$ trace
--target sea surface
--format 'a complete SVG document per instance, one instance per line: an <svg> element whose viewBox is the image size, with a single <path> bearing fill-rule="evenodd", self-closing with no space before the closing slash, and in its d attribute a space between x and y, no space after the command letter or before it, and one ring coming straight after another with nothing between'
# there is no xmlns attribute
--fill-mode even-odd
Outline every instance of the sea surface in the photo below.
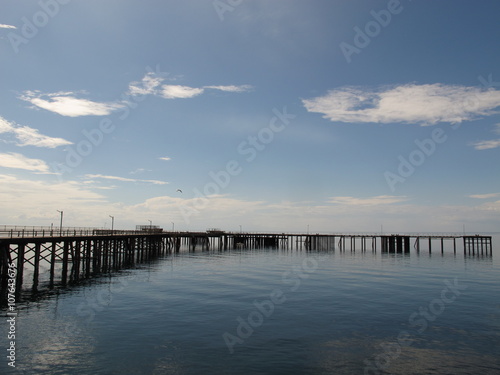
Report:
<svg viewBox="0 0 500 375"><path fill-rule="evenodd" d="M349 374L500 374L500 236L493 236L493 256L464 256L460 243L455 256L448 242L443 255L437 244L430 255L423 243L420 253L395 254L367 251L305 251L273 249L181 252L129 269L89 280L34 301L17 303L19 313L16 323L16 368L8 367L8 324L4 309L0 318L1 374Z"/></svg>

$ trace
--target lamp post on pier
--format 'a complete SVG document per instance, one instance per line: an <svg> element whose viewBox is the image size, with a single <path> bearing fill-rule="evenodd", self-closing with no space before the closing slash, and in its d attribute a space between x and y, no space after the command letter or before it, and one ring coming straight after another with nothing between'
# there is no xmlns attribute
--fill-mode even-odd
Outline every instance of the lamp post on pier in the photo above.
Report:
<svg viewBox="0 0 500 375"><path fill-rule="evenodd" d="M113 236L114 228L114 216L110 215L109 216L112 220L111 233Z"/></svg>
<svg viewBox="0 0 500 375"><path fill-rule="evenodd" d="M56 211L60 213L60 236L62 236L62 232L63 218L63 212L62 210L58 210Z"/></svg>

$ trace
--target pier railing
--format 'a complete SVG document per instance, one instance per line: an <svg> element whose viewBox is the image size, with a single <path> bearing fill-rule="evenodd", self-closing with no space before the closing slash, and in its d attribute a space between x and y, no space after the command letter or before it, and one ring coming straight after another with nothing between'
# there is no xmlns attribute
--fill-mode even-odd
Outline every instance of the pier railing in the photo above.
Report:
<svg viewBox="0 0 500 375"><path fill-rule="evenodd" d="M122 230L92 227L65 227L61 228L53 226L28 226L0 225L0 238L24 238L47 237L92 236L126 235L145 234L150 233L147 229L137 230ZM158 232L157 230L151 232L151 234L166 233L207 233L210 235L243 235L247 236L258 235L276 235L299 236L340 236L357 238L364 237L401 236L427 238L459 238L478 235L455 232L409 232L405 233L357 232L288 232L272 231L260 232L238 231L225 231L209 229L210 230L202 230L185 232L183 231L170 231L166 230Z"/></svg>
<svg viewBox="0 0 500 375"><path fill-rule="evenodd" d="M103 228L83 227L63 227L63 228L47 226L16 226L0 225L0 239L5 238L26 238L49 237L64 237L87 236L98 236L121 235L147 234L152 232L146 230L120 230Z"/></svg>

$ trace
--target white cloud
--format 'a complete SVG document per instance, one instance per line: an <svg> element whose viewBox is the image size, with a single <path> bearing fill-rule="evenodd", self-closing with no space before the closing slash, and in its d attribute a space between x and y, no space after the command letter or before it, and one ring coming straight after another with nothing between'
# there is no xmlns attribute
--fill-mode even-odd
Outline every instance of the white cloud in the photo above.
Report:
<svg viewBox="0 0 500 375"><path fill-rule="evenodd" d="M169 184L168 182L155 180L150 180L134 179L121 177L117 176L113 176L97 174L87 174L86 173L85 178L91 178L89 179L96 178L114 180L125 182L136 182L149 183L159 185L164 185Z"/></svg>
<svg viewBox="0 0 500 375"><path fill-rule="evenodd" d="M96 102L86 99L76 98L74 92L64 92L44 94L35 91L26 91L20 98L38 107L61 115L70 117L89 116L103 116L111 114L112 112L124 107L124 104L116 103L104 103Z"/></svg>
<svg viewBox="0 0 500 375"><path fill-rule="evenodd" d="M229 222L234 224L235 220L245 217L249 218L253 215L261 216L265 215L265 211L268 206L262 201L241 200L219 194L207 196L202 198L198 197L168 196L161 196L148 199L141 203L130 207L133 212L148 212L148 215L159 218L163 220L165 213L168 212L170 216L179 226L186 225L186 219L195 227L201 229L205 226L216 227L227 227Z"/></svg>
<svg viewBox="0 0 500 375"><path fill-rule="evenodd" d="M64 225L73 226L102 227L105 220L110 225L109 214L115 216L115 228L132 229L138 224L147 224L149 220L165 228L170 228L173 221L177 230L205 230L210 227L218 227L224 230L238 230L241 224L244 231L291 232L305 232L310 224L310 231L315 233L361 231L372 232L379 231L382 222L386 231L396 232L415 231L461 231L465 219L480 231L498 230L500 206L500 201L486 203L474 206L425 206L413 204L388 204L394 198L359 198L351 197L331 198L342 203L314 202L268 202L240 199L224 195L213 195L203 199L187 189L181 194L152 197L139 203L123 202L112 202L104 195L111 191L80 181L51 181L33 180L0 174L0 201L2 205L0 212L0 222L24 225L47 225L58 222L59 216L56 210L64 209ZM358 198L363 202L374 199L387 204L354 204ZM113 200L116 195L109 193Z"/></svg>
<svg viewBox="0 0 500 375"><path fill-rule="evenodd" d="M482 194L472 195L468 196L471 198L478 199L487 199L496 197L500 196L500 193L492 193L488 194Z"/></svg>
<svg viewBox="0 0 500 375"><path fill-rule="evenodd" d="M229 92L239 93L248 91L252 89L252 86L248 85L212 85L200 87L194 87L179 85L174 85L162 84L166 78L158 76L154 73L150 72L143 77L141 81L130 82L128 94L133 96L140 95L154 95L162 97L166 99L191 98L195 97L204 93L206 89L211 89Z"/></svg>
<svg viewBox="0 0 500 375"><path fill-rule="evenodd" d="M476 142L472 144L476 150L482 150L491 149L495 148L500 147L500 139L495 139L497 140L488 140Z"/></svg>
<svg viewBox="0 0 500 375"><path fill-rule="evenodd" d="M222 86L224 85L220 85L218 86L205 86L202 88L209 89L214 89L229 92L244 92L248 91L252 89L252 85L244 85L238 86L232 85Z"/></svg>
<svg viewBox="0 0 500 375"><path fill-rule="evenodd" d="M54 148L60 146L72 144L72 142L66 140L61 138L56 138L47 136L40 134L38 130L27 126L20 126L12 122L10 122L0 116L0 133L12 133L18 139L19 143L16 144L19 146L32 146L39 147Z"/></svg>
<svg viewBox="0 0 500 375"><path fill-rule="evenodd" d="M130 83L129 87L129 91L130 95L140 95L157 94L157 89L161 84L164 80L164 78L158 76L154 73L150 72L145 75L140 82L134 82Z"/></svg>
<svg viewBox="0 0 500 375"><path fill-rule="evenodd" d="M11 29L17 29L17 27L10 25L4 24L0 24L0 28Z"/></svg>
<svg viewBox="0 0 500 375"><path fill-rule="evenodd" d="M381 196L377 196L366 198L359 198L348 196L340 196L329 198L328 202L333 204L355 206L361 206L384 205L398 203L403 202L409 199L405 196L395 196L383 195Z"/></svg>
<svg viewBox="0 0 500 375"><path fill-rule="evenodd" d="M165 161L169 161L172 159L169 157L160 157L157 159Z"/></svg>
<svg viewBox="0 0 500 375"><path fill-rule="evenodd" d="M50 173L48 165L43 161L39 159L32 159L28 158L21 154L17 153L0 153L0 167L28 170L31 171L45 173Z"/></svg>
<svg viewBox="0 0 500 375"><path fill-rule="evenodd" d="M38 91L33 91L27 90L19 98L30 103L37 107L65 116L71 117L88 116L106 116L117 110L124 108L126 104L123 102L97 102L82 98L77 98L77 93L73 92L42 93ZM206 89L214 89L229 92L233 92L238 93L248 91L253 87L249 85L217 85L207 86L199 88L180 85L173 85L163 84L165 78L149 71L140 81L134 81L129 84L127 95L135 96L144 95L150 95L159 96L167 99L192 98L200 95L204 93Z"/></svg>
<svg viewBox="0 0 500 375"><path fill-rule="evenodd" d="M201 88L194 88L186 86L176 85L163 85L161 91L160 95L164 98L168 99L183 98L192 98L201 94L205 91Z"/></svg>
<svg viewBox="0 0 500 375"><path fill-rule="evenodd" d="M51 221L58 224L59 214L56 210L64 209L64 225L77 226L84 223L89 226L102 226L101 217L106 218L108 212L114 212L103 196L85 187L80 183L72 181L58 182L25 179L10 175L0 175L0 200L2 204L1 221L8 223L25 223L50 225Z"/></svg>
<svg viewBox="0 0 500 375"><path fill-rule="evenodd" d="M494 109L500 106L500 91L491 89L486 90L479 88L454 85L434 84L417 85L412 84L372 89L368 89L353 87L344 87L329 91L326 95L301 101L309 112L323 113L323 117L335 122L360 123L392 123L396 122L409 123L418 123L424 125L431 125L440 122L456 123L492 114Z"/></svg>
<svg viewBox="0 0 500 375"><path fill-rule="evenodd" d="M475 149L480 150L492 149L495 148L500 147L500 139L492 139L494 140L489 140L479 141L471 144ZM500 134L500 123L496 124L495 123L495 128L493 129L493 133Z"/></svg>

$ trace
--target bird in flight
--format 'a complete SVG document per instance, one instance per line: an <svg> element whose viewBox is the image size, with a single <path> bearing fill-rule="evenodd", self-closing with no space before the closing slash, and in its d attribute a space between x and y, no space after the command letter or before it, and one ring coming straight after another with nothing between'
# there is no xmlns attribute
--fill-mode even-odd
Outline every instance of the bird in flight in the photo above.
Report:
<svg viewBox="0 0 500 375"><path fill-rule="evenodd" d="M182 193L182 190L181 189L177 189L176 192L178 192Z"/></svg>

